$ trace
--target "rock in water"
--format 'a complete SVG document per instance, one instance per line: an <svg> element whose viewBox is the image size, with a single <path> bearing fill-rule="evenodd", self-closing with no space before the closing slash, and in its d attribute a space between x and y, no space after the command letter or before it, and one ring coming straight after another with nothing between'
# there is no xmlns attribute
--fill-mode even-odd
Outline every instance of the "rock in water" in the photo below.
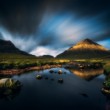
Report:
<svg viewBox="0 0 110 110"><path fill-rule="evenodd" d="M4 79L0 79L0 98L3 98L9 100L13 99L18 93L19 95L19 93L21 89L22 84L17 80L16 80L9 78L2 78Z"/></svg>
<svg viewBox="0 0 110 110"><path fill-rule="evenodd" d="M63 79L58 79L59 84L60 83L63 83Z"/></svg>
<svg viewBox="0 0 110 110"><path fill-rule="evenodd" d="M48 71L51 73L54 73L54 71L52 70Z"/></svg>
<svg viewBox="0 0 110 110"><path fill-rule="evenodd" d="M42 80L42 76L41 75L37 75L36 78L40 80L41 78Z"/></svg>
<svg viewBox="0 0 110 110"><path fill-rule="evenodd" d="M62 74L62 70L60 70L59 69L58 74Z"/></svg>
<svg viewBox="0 0 110 110"><path fill-rule="evenodd" d="M88 95L84 93L81 93L82 96L87 97L88 97Z"/></svg>
<svg viewBox="0 0 110 110"><path fill-rule="evenodd" d="M106 95L110 95L110 78L108 78L104 81L103 86L102 90L101 88L102 93Z"/></svg>

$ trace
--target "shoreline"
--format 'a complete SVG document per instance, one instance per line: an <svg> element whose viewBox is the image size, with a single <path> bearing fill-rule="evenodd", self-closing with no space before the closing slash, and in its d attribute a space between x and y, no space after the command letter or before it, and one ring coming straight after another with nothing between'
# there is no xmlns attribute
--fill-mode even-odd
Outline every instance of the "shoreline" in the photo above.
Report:
<svg viewBox="0 0 110 110"><path fill-rule="evenodd" d="M4 75L2 76L9 75L19 75L25 73L23 72L35 71L47 69L54 68L62 67L62 65L46 65L42 66L39 66L29 67L22 69L10 69L4 70L0 70L0 76L1 76Z"/></svg>

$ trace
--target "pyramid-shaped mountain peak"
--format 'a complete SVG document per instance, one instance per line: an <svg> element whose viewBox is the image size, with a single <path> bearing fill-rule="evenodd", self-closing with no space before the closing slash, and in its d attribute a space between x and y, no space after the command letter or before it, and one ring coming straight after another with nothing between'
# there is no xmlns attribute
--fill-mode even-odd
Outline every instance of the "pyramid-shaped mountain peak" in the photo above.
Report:
<svg viewBox="0 0 110 110"><path fill-rule="evenodd" d="M88 42L93 42L91 39L87 38L81 41Z"/></svg>
<svg viewBox="0 0 110 110"><path fill-rule="evenodd" d="M107 49L95 42L89 39L85 39L79 42L75 45L74 45L70 48L67 50L85 50L83 49L90 50L99 50L106 51Z"/></svg>
<svg viewBox="0 0 110 110"><path fill-rule="evenodd" d="M100 45L97 43L89 39L85 39L77 43L75 44L77 45L74 45L67 50L57 56L57 58L68 58L72 59L76 58L80 59L81 58L96 58L103 57L109 55L110 55L110 51L101 45Z"/></svg>
<svg viewBox="0 0 110 110"><path fill-rule="evenodd" d="M87 38L77 43L76 45L83 44L89 44L96 45L100 45L90 39Z"/></svg>

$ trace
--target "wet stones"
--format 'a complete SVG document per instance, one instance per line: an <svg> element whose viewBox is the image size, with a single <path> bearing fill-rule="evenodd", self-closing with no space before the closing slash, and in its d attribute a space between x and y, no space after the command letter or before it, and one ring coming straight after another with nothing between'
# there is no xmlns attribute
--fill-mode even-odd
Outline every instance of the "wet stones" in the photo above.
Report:
<svg viewBox="0 0 110 110"><path fill-rule="evenodd" d="M89 96L85 93L81 93L82 96L87 98Z"/></svg>
<svg viewBox="0 0 110 110"><path fill-rule="evenodd" d="M110 95L110 89L104 88L104 86L101 90L103 94L108 95Z"/></svg>
<svg viewBox="0 0 110 110"><path fill-rule="evenodd" d="M52 70L48 71L51 73L54 73L54 71Z"/></svg>
<svg viewBox="0 0 110 110"><path fill-rule="evenodd" d="M62 74L63 73L61 69L60 71L59 69L58 74Z"/></svg>
<svg viewBox="0 0 110 110"><path fill-rule="evenodd" d="M63 83L63 79L61 78L62 79L58 79L58 83Z"/></svg>
<svg viewBox="0 0 110 110"><path fill-rule="evenodd" d="M42 76L41 75L37 75L36 78L40 80L41 78L42 80Z"/></svg>
<svg viewBox="0 0 110 110"><path fill-rule="evenodd" d="M64 72L61 70L56 71L52 70L50 70L49 73L53 73L64 74L62 73L66 74L66 72Z"/></svg>
<svg viewBox="0 0 110 110"><path fill-rule="evenodd" d="M49 81L57 81L57 83L63 83L64 81L63 78L60 78L61 76L63 77L62 75L64 75L68 73L67 72L60 69L56 71L56 70L50 69L47 74L47 75L45 74L43 75L43 74L39 74L36 76L36 79L41 80L41 79L44 79ZM48 76L49 75L49 76Z"/></svg>
<svg viewBox="0 0 110 110"><path fill-rule="evenodd" d="M103 83L103 86L101 90L103 94L108 95L110 95L110 78L106 79Z"/></svg>

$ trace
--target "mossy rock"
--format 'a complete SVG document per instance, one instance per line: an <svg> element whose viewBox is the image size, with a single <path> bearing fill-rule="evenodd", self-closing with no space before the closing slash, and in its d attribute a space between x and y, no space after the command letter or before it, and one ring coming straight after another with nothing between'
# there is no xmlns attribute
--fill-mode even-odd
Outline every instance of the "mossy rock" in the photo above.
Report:
<svg viewBox="0 0 110 110"><path fill-rule="evenodd" d="M110 78L108 78L103 82L103 86L107 88L110 88Z"/></svg>
<svg viewBox="0 0 110 110"><path fill-rule="evenodd" d="M108 95L110 95L110 89L107 89L103 87L101 90L103 94Z"/></svg>
<svg viewBox="0 0 110 110"><path fill-rule="evenodd" d="M17 80L16 80L9 78L2 78L4 79L0 79L0 88L4 88L15 89L21 86L21 83Z"/></svg>
<svg viewBox="0 0 110 110"><path fill-rule="evenodd" d="M103 86L101 91L103 91L101 92L107 95L110 95L110 78L108 76L104 82L103 81Z"/></svg>

